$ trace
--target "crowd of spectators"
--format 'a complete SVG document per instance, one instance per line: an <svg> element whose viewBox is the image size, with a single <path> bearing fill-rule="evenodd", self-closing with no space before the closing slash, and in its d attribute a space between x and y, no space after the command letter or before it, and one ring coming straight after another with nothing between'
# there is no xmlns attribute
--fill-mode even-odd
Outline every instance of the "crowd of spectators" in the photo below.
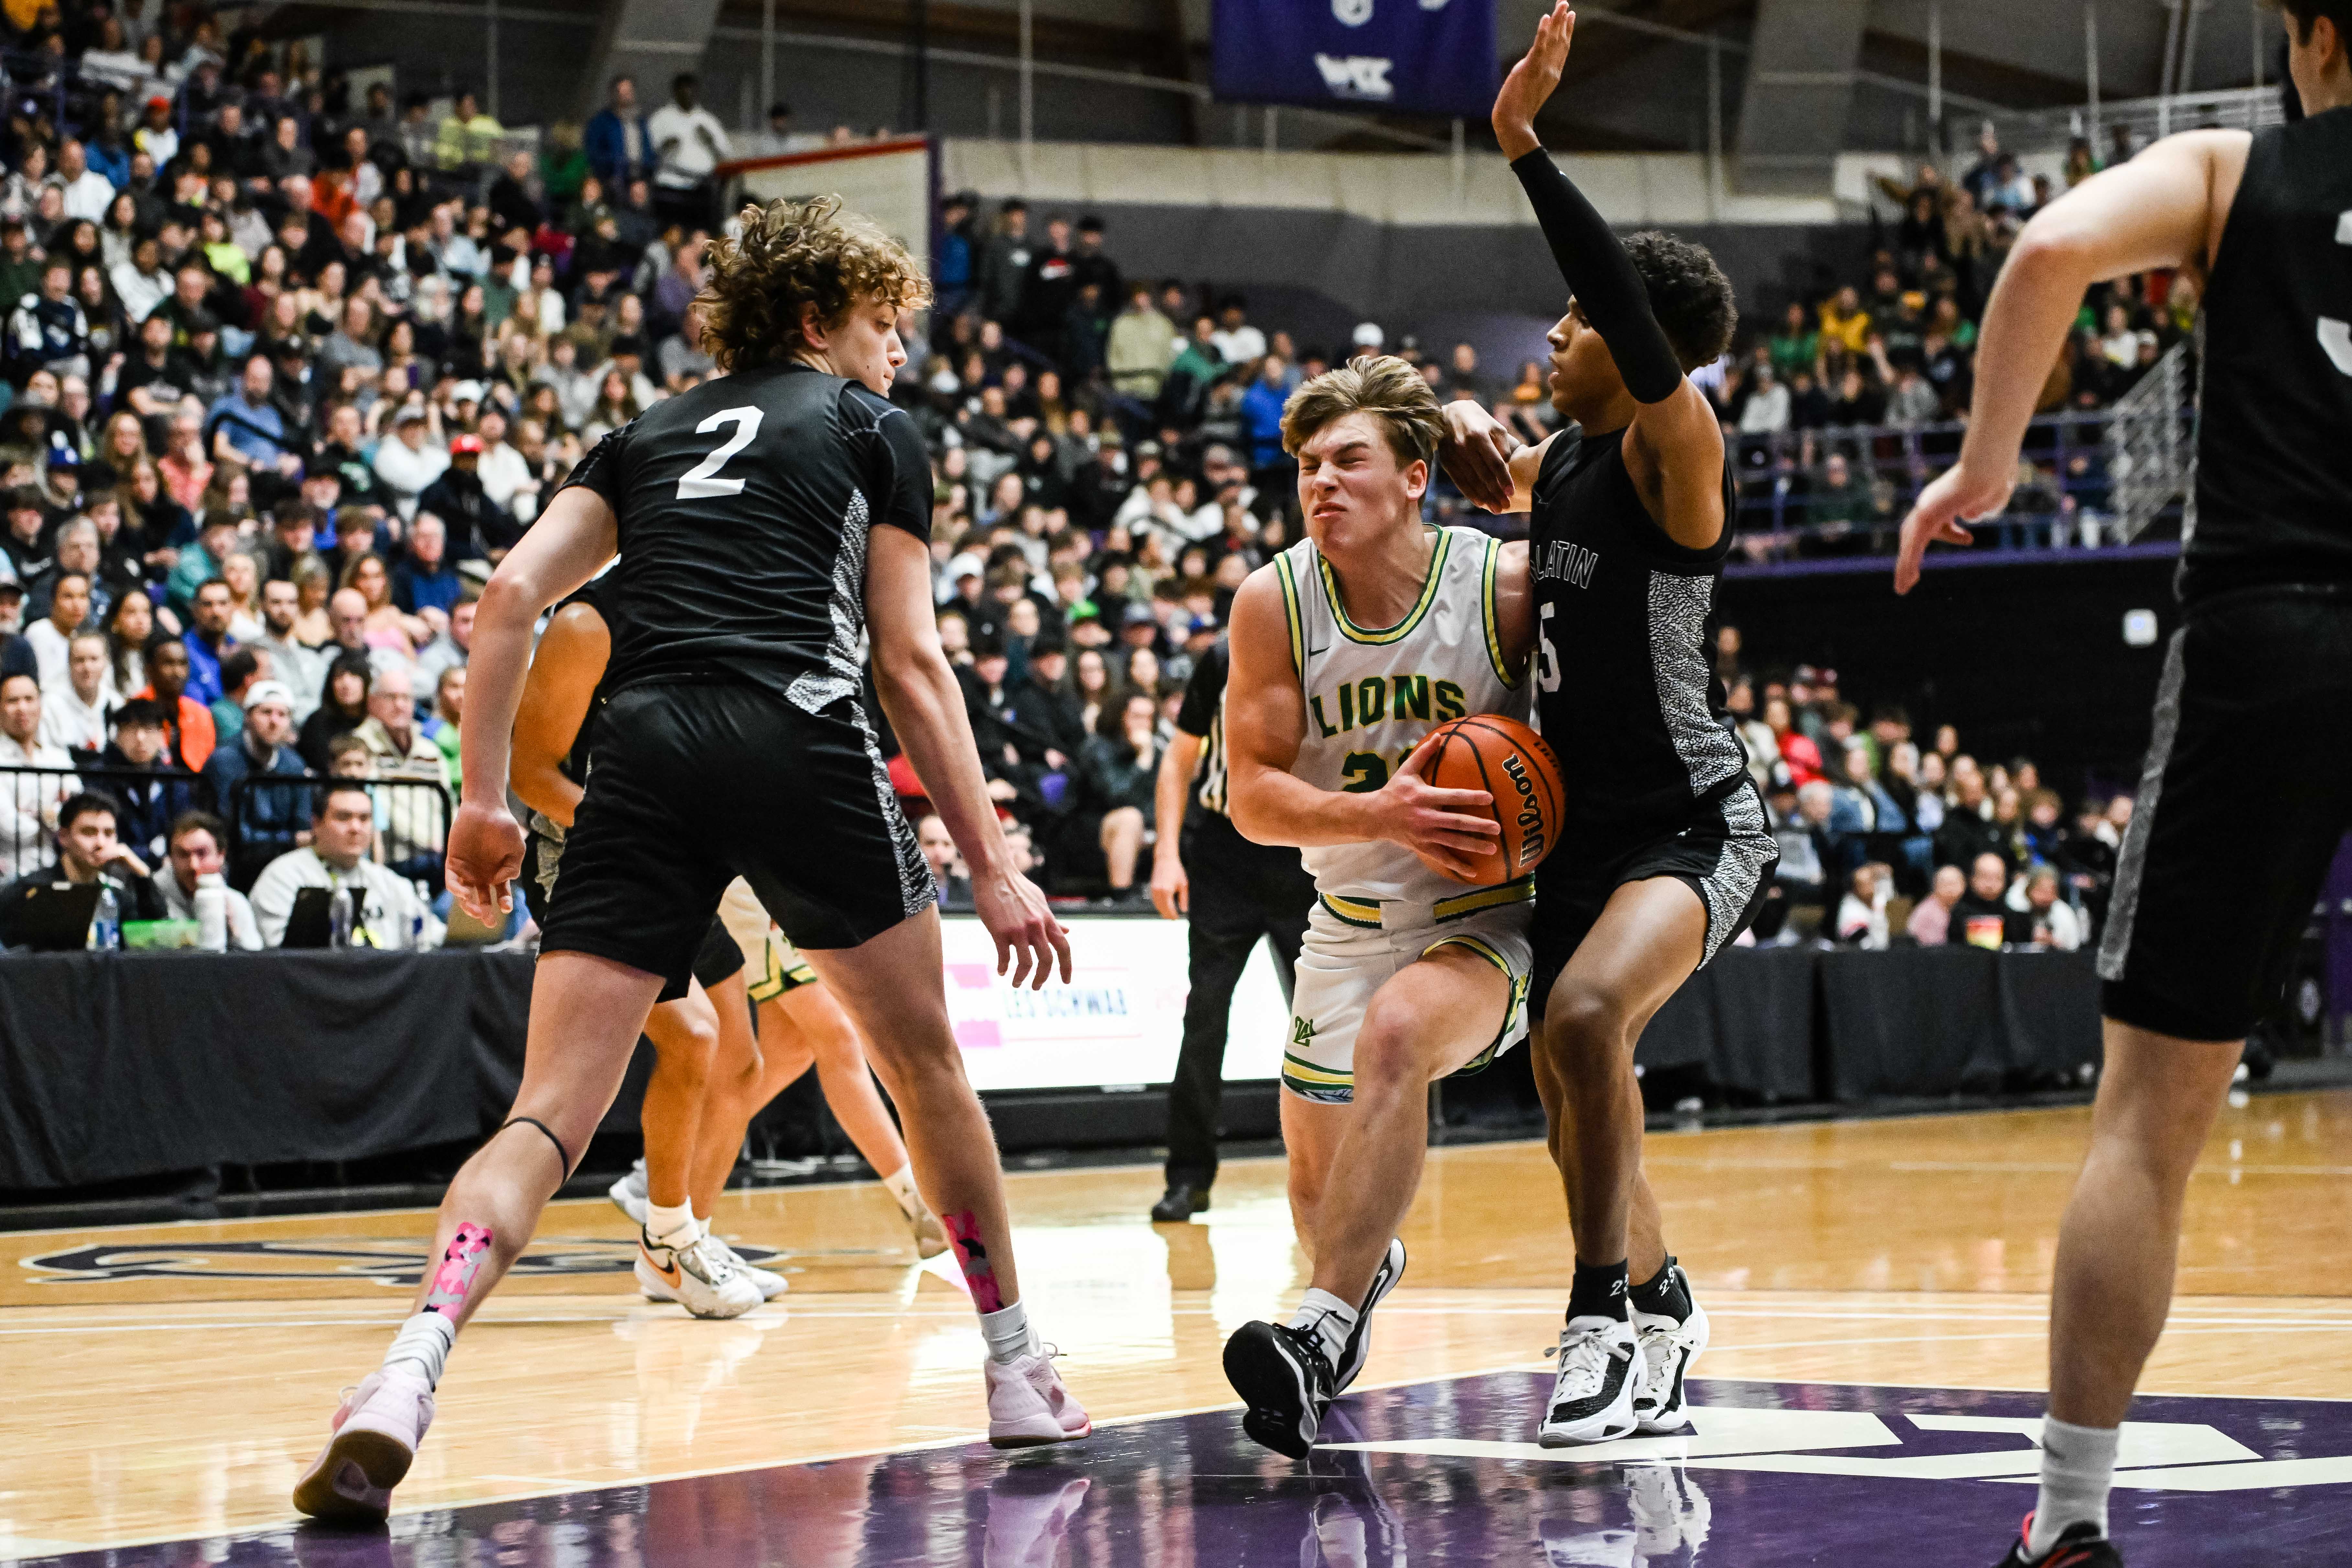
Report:
<svg viewBox="0 0 2352 1568"><path fill-rule="evenodd" d="M1993 282L2026 221L2059 192L2049 175L2025 174L1987 125L1974 163L1956 179L1924 163L1911 181L1876 180L1895 217L1874 211L1872 252L1857 277L1832 280L1746 326L1735 353L1699 379L1717 406L1741 467L1743 552L1756 560L1885 551L1913 495L1955 458L1970 396L1979 324ZM2098 543L2110 493L2096 415L2132 389L2174 344L2191 335L2199 300L2194 280L2183 271L2158 269L2093 287L2036 402L2037 414L2075 416L2030 440L2002 539L2008 545ZM2062 170L2068 188L2136 151L2129 129L2117 125L2105 163L2084 139L2074 142Z"/></svg>
<svg viewBox="0 0 2352 1568"><path fill-rule="evenodd" d="M63 850L68 816L113 824L111 868L158 875L190 811L212 811L235 887L256 889L257 929L275 940L267 892L279 869L376 882L323 848L322 813L350 811L352 796L300 781L356 778L373 790L364 865L386 875L355 925L394 946L429 934L408 903L438 901L475 595L589 444L709 373L691 310L719 198L714 165L735 149L686 74L650 114L625 78L590 126L512 137L463 89L443 106L378 82L360 92L289 45L222 28L199 8L140 0L0 8L0 60L9 82L0 164L0 880L79 876L93 865ZM767 137L788 132L781 105Z"/></svg>
<svg viewBox="0 0 2352 1568"><path fill-rule="evenodd" d="M289 46L156 17L146 0L70 0L12 42L47 61L47 77L17 71L0 150L0 876L49 875L70 803L103 800L126 854L159 868L191 810L217 813L237 888L322 875L321 814L357 798L301 783L338 776L375 784L363 864L437 899L476 593L573 463L601 436L711 373L691 307L721 207L720 161L809 145L779 104L763 132L730 135L682 75L651 113L625 78L589 124L519 141L462 90L443 110L379 83L358 94ZM1301 380L1357 352L1400 353L1445 397L1475 397L1531 441L1553 426L1539 363L1493 376L1466 342L1437 354L1368 321L1341 344L1300 343L1230 292L1121 272L1100 222L950 196L933 250L937 308L900 321L910 359L894 392L931 444L939 625L960 669L992 791L1055 890L1139 903L1154 773L1192 666L1220 633L1242 579L1297 536L1293 470L1278 437L1281 405ZM1808 437L1843 423L1940 419L1965 397L1974 320L2016 223L2046 195L1988 149L1988 163L1950 184L1924 172L1870 281L1793 310L1703 378L1741 440ZM1874 444L1773 446L1773 475L1814 508L1813 549L1842 516L1858 536L1889 521ZM2177 331L2183 285L2132 279L2085 304L2099 372L2068 378L2055 403L2111 397L2147 331ZM385 940L425 934L385 893ZM1906 848L1895 880L1931 874ZM256 897L256 930L283 929ZM1467 514L1441 487L1439 514Z"/></svg>
<svg viewBox="0 0 2352 1568"><path fill-rule="evenodd" d="M1900 942L2075 951L2091 942L2105 921L2122 837L2134 805L2128 792L2082 800L2072 812L2031 759L1981 760L1962 748L1958 730L1945 723L1922 744L1900 704L1877 705L1868 714L1842 699L1837 671L1801 664L1781 673L1748 670L1737 628L1718 632L1717 668L1782 855L1769 901L1747 940L1767 944L1820 941L1873 949Z"/></svg>

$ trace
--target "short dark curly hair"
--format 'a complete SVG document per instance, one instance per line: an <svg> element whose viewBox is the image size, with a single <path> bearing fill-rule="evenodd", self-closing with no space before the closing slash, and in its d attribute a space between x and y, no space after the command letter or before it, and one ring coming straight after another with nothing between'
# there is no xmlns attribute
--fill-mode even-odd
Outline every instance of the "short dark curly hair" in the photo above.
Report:
<svg viewBox="0 0 2352 1568"><path fill-rule="evenodd" d="M819 321L829 328L844 320L857 301L878 299L919 309L930 301L930 288L923 270L903 246L863 215L846 211L837 195L802 203L782 200L741 209L738 235L715 241L709 251L709 279L693 301L701 313L703 347L722 369L741 371L787 359L803 345L802 307L814 301Z"/></svg>
<svg viewBox="0 0 2352 1568"><path fill-rule="evenodd" d="M1652 311L1685 374L1719 358L1730 346L1738 320L1733 287L1705 247L1656 231L1641 231L1626 237L1622 243L1644 285Z"/></svg>

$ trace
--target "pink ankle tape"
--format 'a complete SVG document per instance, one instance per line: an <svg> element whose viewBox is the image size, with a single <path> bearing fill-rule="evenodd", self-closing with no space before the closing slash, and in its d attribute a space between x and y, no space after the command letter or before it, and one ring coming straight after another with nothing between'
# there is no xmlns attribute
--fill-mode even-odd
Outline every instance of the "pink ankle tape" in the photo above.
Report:
<svg viewBox="0 0 2352 1568"><path fill-rule="evenodd" d="M940 1218L958 1252L959 1261L977 1310L983 1313L998 1311L1003 1303L985 1247L980 1240L975 1214L969 1211Z"/></svg>
<svg viewBox="0 0 2352 1568"><path fill-rule="evenodd" d="M431 1289L421 1309L454 1318L462 1310L478 1271L492 1243L491 1230L467 1223L461 1223L436 1270Z"/></svg>

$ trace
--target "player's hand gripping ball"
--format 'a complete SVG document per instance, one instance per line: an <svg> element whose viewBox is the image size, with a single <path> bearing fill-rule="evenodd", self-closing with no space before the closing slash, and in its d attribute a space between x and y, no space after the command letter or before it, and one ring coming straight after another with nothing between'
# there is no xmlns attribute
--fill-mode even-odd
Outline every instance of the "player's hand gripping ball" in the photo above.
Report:
<svg viewBox="0 0 2352 1568"><path fill-rule="evenodd" d="M1500 715L1476 715L1446 722L1430 732L1418 749L1423 780L1434 788L1486 791L1493 799L1488 810L1501 829L1498 847L1485 857L1485 868L1476 877L1450 876L1475 886L1496 885L1527 876L1556 846L1563 819L1563 796L1559 763L1549 745L1528 724Z"/></svg>

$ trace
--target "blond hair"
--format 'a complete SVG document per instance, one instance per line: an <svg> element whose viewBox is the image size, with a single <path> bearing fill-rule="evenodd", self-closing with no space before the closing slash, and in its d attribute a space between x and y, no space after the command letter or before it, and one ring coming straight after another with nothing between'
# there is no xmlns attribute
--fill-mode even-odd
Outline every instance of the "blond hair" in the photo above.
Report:
<svg viewBox="0 0 2352 1568"><path fill-rule="evenodd" d="M1447 431L1439 402L1421 373L1401 357L1367 355L1305 382L1288 399L1283 414L1282 433L1285 450L1295 456L1307 440L1336 421L1358 411L1370 416L1381 428L1400 466L1432 461Z"/></svg>
<svg viewBox="0 0 2352 1568"><path fill-rule="evenodd" d="M703 347L722 369L745 370L788 358L803 345L802 307L814 302L819 321L829 328L842 321L858 302L875 299L919 309L930 301L929 281L906 248L865 216L845 210L839 195L826 195L801 203L781 200L741 209L738 236L718 239L709 247L709 279L693 301L701 312Z"/></svg>

